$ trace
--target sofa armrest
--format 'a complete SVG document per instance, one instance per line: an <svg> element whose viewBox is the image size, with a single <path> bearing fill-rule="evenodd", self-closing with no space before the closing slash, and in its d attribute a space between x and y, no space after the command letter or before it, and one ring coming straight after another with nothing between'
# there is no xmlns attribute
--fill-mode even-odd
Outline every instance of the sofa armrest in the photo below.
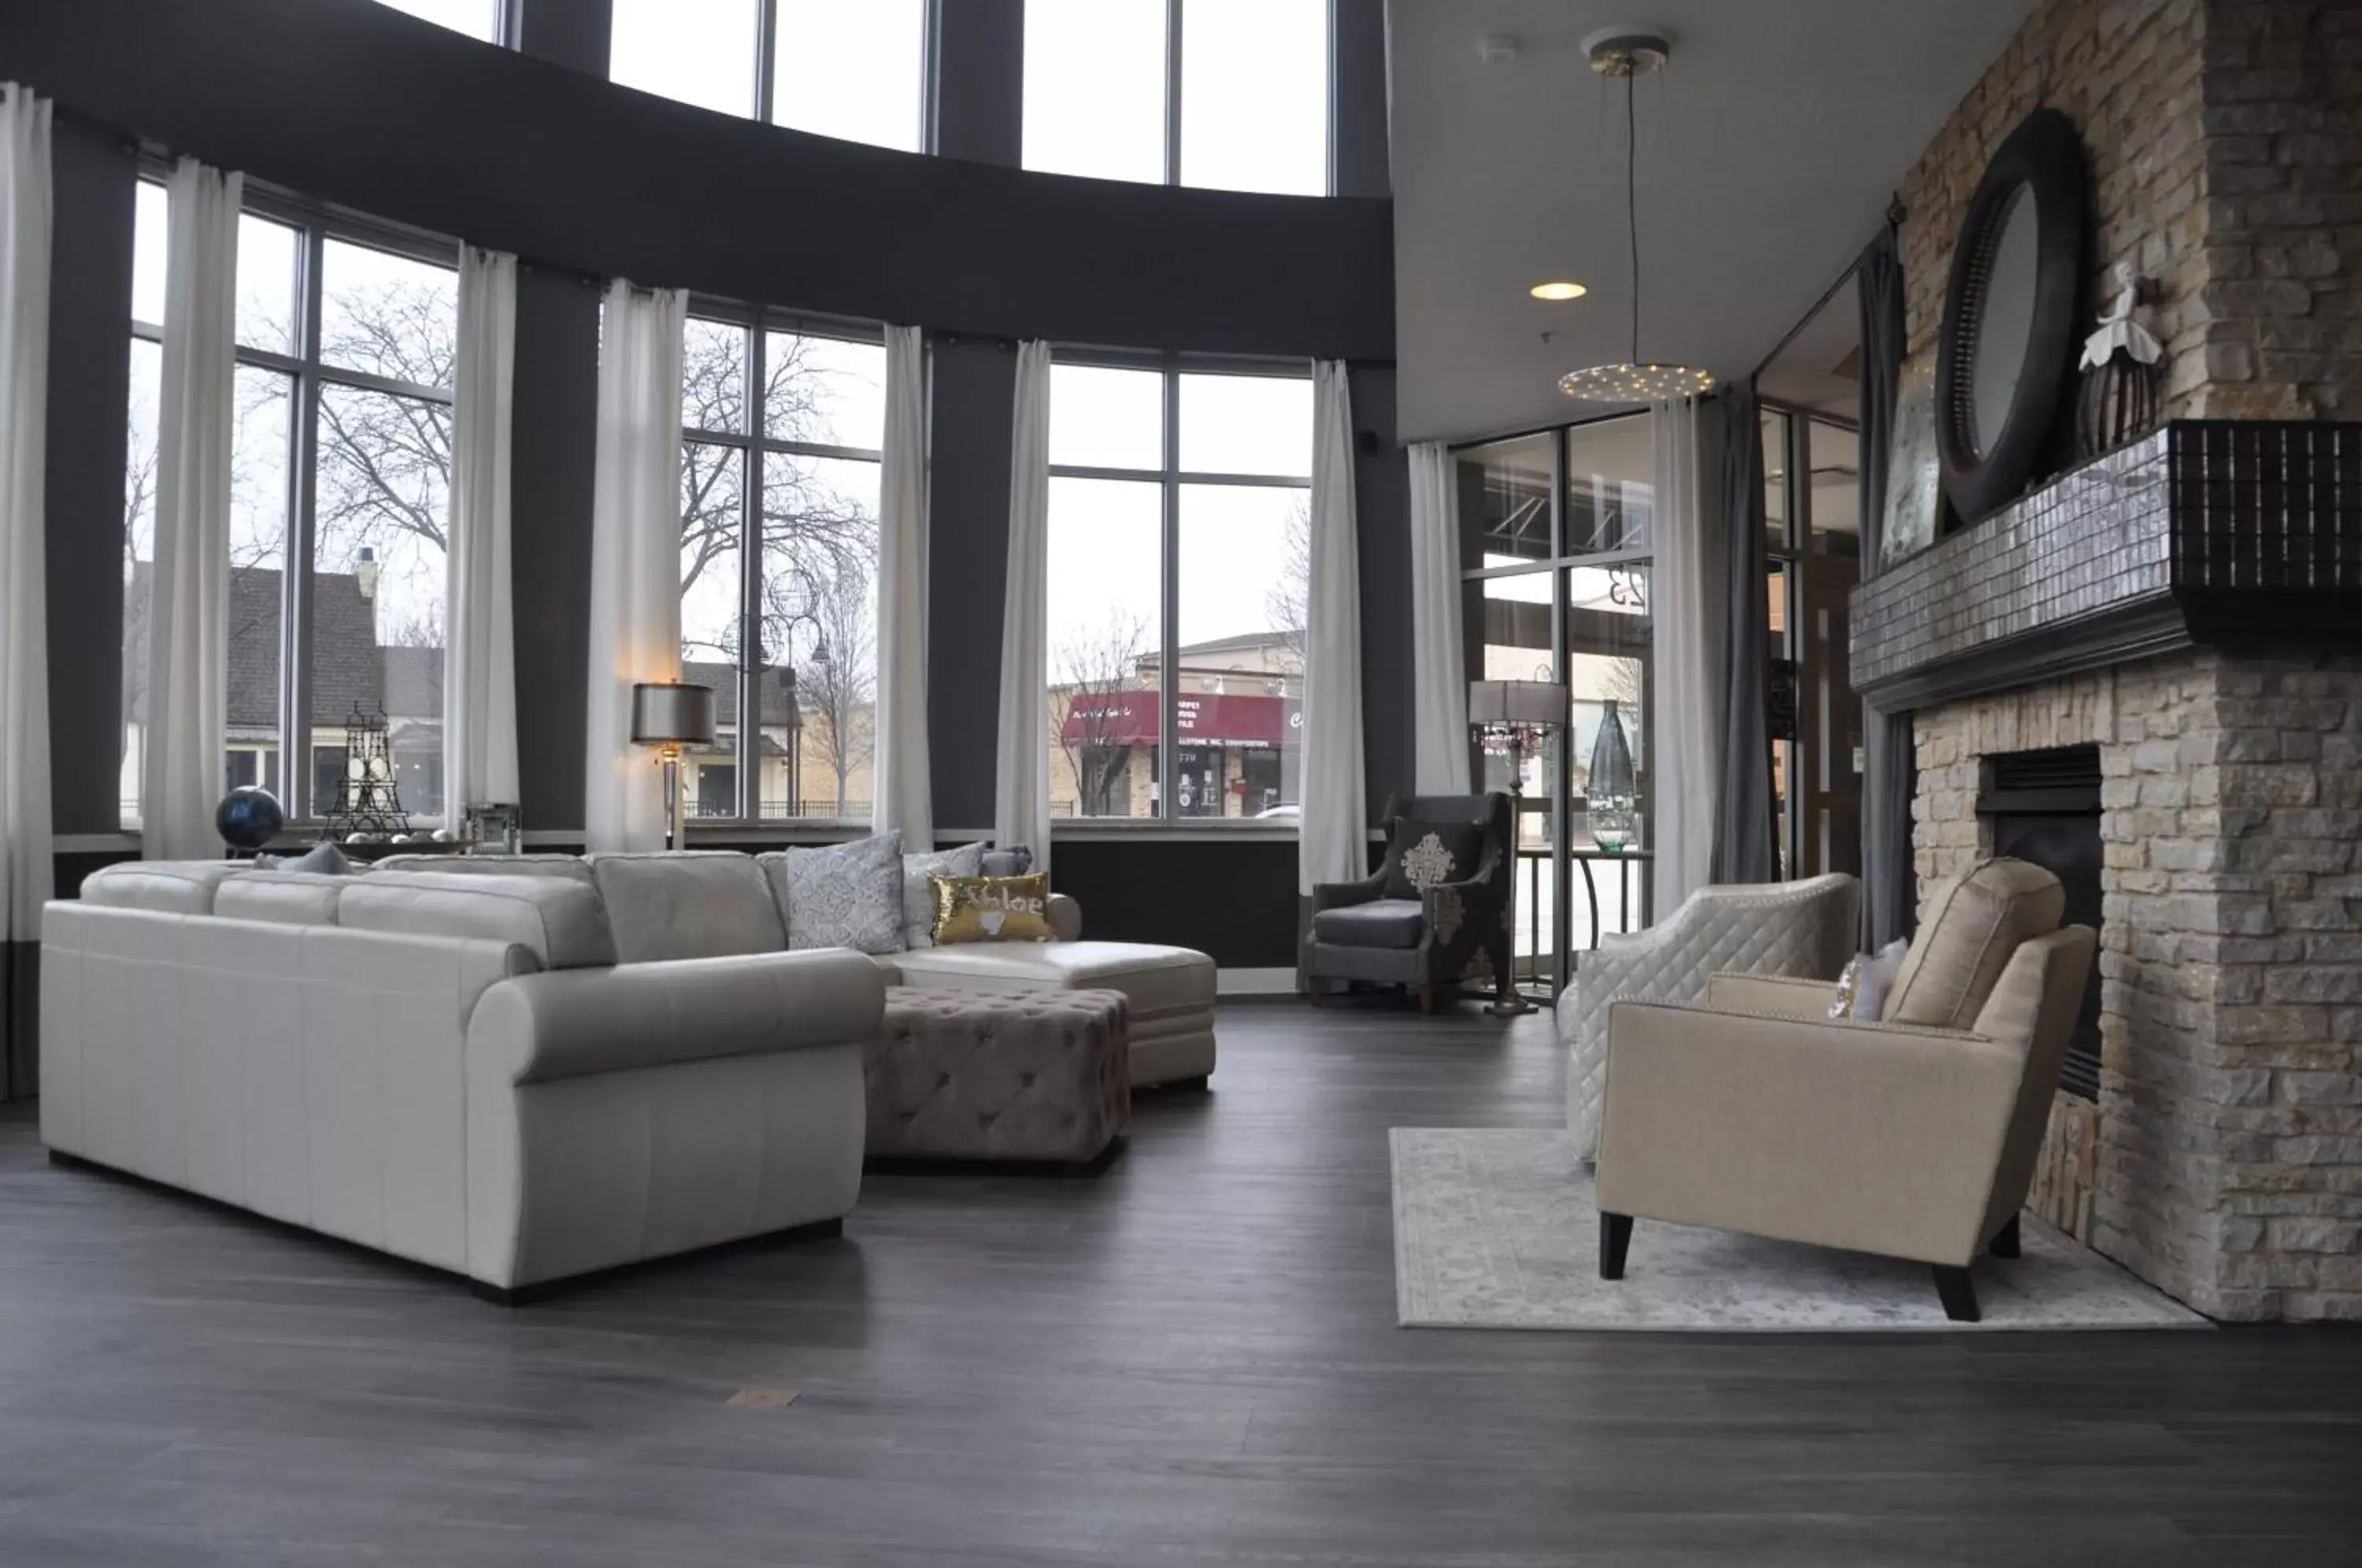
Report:
<svg viewBox="0 0 2362 1568"><path fill-rule="evenodd" d="M1767 1016L1806 1018L1827 1021L1828 1010L1837 994L1837 982L1780 977L1720 973L1708 977L1705 1006L1713 1010Z"/></svg>
<svg viewBox="0 0 2362 1568"><path fill-rule="evenodd" d="M2002 1043L1961 1032L1740 1014L1626 1001L1612 1008L1597 1172L1597 1201L1602 1210L1952 1264L1974 1258L2024 1070L2023 1053Z"/></svg>
<svg viewBox="0 0 2362 1568"><path fill-rule="evenodd" d="M1082 917L1078 902L1069 896L1054 892L1049 896L1046 915L1054 940L1070 942L1080 940L1083 929Z"/></svg>
<svg viewBox="0 0 2362 1568"><path fill-rule="evenodd" d="M515 1085L715 1058L867 1041L881 1026L885 984L879 969L866 956L839 949L552 971L511 978L488 988L470 1020L467 1046L473 1070Z"/></svg>

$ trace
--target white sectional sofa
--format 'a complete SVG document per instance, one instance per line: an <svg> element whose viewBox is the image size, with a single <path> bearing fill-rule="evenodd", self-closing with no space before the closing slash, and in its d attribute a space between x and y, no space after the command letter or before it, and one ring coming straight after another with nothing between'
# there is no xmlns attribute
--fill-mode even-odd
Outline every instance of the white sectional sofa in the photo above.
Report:
<svg viewBox="0 0 2362 1568"><path fill-rule="evenodd" d="M839 1226L857 1197L866 1130L863 1046L877 1034L888 984L999 991L1113 987L1133 999L1133 1082L1202 1078L1214 1067L1212 964L1187 950L1076 940L867 955L839 950L790 952L770 880L752 856L681 855L430 859L342 877L247 869L233 863L128 863L101 871L44 913L41 1132L49 1148L469 1277L483 1295L510 1301L573 1276L756 1235ZM1080 915L1069 903L1055 917L1070 932Z"/></svg>

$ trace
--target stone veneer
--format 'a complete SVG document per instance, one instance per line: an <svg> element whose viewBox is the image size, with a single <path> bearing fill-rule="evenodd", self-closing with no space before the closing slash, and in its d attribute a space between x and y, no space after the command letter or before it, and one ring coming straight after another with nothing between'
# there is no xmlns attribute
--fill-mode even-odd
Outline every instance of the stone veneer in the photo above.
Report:
<svg viewBox="0 0 2362 1568"><path fill-rule="evenodd" d="M2352 0L2044 0L1904 178L1902 238L1909 356L1932 364L1955 236L1992 150L2031 109L2047 105L2064 111L2081 132L2092 167L2094 213L2092 290L2103 298L2114 265L2126 260L2158 282L2157 329L2168 350L2165 412L2169 417L2362 419L2362 6Z"/></svg>
<svg viewBox="0 0 2362 1568"><path fill-rule="evenodd" d="M2005 752L2097 742L2103 765L2103 1057L2098 1185L2090 1240L2100 1251L2206 1313L2228 1320L2362 1318L2362 655L2260 657L2196 648L1915 712L1918 774L1914 846L1921 886L1969 866L1988 848L1975 809L1983 758Z"/></svg>

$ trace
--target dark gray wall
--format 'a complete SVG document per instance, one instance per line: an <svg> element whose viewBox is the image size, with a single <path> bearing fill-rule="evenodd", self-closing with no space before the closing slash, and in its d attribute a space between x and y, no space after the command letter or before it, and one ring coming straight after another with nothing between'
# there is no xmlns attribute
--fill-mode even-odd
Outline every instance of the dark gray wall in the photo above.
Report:
<svg viewBox="0 0 2362 1568"><path fill-rule="evenodd" d="M1348 197L1385 198L1391 196L1387 52L1385 0L1332 0L1332 171L1335 193Z"/></svg>
<svg viewBox="0 0 2362 1568"><path fill-rule="evenodd" d="M128 325L136 155L119 136L61 115L53 123L54 216L45 493L53 820L58 834L113 833L119 830L118 786L121 738L121 607L128 373Z"/></svg>
<svg viewBox="0 0 2362 1568"><path fill-rule="evenodd" d="M998 730L998 699L1013 402L1014 349L1002 343L940 340L933 346L931 423L929 618L930 748L935 822L950 831L989 827L994 818L993 781Z"/></svg>
<svg viewBox="0 0 2362 1568"><path fill-rule="evenodd" d="M935 50L936 93L935 149L938 154L1014 169L1021 163L1024 0L944 0L937 5Z"/></svg>
<svg viewBox="0 0 2362 1568"><path fill-rule="evenodd" d="M516 0L518 30L515 45L521 54L602 78L609 69L612 18L611 0Z"/></svg>
<svg viewBox="0 0 2362 1568"><path fill-rule="evenodd" d="M12 0L0 9L0 58L11 74L86 116L324 201L603 276L981 336L1233 352L1385 359L1393 354L1391 204L1383 201L1286 197L1085 180L877 149L770 127L662 99L477 41L367 0Z"/></svg>
<svg viewBox="0 0 2362 1568"><path fill-rule="evenodd" d="M1395 443L1396 373L1391 366L1363 366L1348 370L1357 449L1355 478L1362 617L1366 806L1374 818L1390 793L1412 791L1414 774L1408 642L1410 619L1407 459Z"/></svg>
<svg viewBox="0 0 2362 1568"><path fill-rule="evenodd" d="M579 828L583 822L588 634L600 291L580 276L552 268L527 266L519 269L513 416L512 513L521 796L524 821L535 829Z"/></svg>

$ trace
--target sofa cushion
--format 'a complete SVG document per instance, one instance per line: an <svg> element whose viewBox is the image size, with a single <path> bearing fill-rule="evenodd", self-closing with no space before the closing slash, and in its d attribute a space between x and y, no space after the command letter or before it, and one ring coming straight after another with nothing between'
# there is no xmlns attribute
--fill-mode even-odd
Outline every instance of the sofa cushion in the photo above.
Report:
<svg viewBox="0 0 2362 1568"><path fill-rule="evenodd" d="M2064 916L2064 888L2053 872L2021 859L2003 857L1984 861L1959 876L1937 885L1881 1014L1884 1021L1964 1030L1972 1024L2019 944L2057 931Z"/></svg>
<svg viewBox="0 0 2362 1568"><path fill-rule="evenodd" d="M900 951L905 946L901 837L898 830L845 844L795 848L757 856L784 916L789 950L843 947L871 955Z"/></svg>
<svg viewBox="0 0 2362 1568"><path fill-rule="evenodd" d="M84 878L80 894L82 900L94 905L188 914L211 913L217 886L230 876L251 868L244 861L127 861L101 868Z"/></svg>
<svg viewBox="0 0 2362 1568"><path fill-rule="evenodd" d="M1475 874L1483 847L1483 826L1473 822L1427 822L1397 817L1390 825L1389 845L1385 863L1384 897L1389 900L1418 900L1425 888L1447 882L1468 880Z"/></svg>
<svg viewBox="0 0 2362 1568"><path fill-rule="evenodd" d="M1417 900L1385 898L1363 903L1321 911L1314 916L1312 928L1315 941L1342 946L1408 949L1418 946L1426 931L1423 905Z"/></svg>
<svg viewBox="0 0 2362 1568"><path fill-rule="evenodd" d="M240 871L223 880L215 889L213 912L216 917L304 926L337 925L338 902L344 889L352 885L351 874L307 872L281 869Z"/></svg>
<svg viewBox="0 0 2362 1568"><path fill-rule="evenodd" d="M943 946L900 955L898 966L903 986L1019 991L1044 988L1109 988L1123 991L1131 999L1134 1024L1175 1011L1210 1010L1216 997L1216 966L1207 955L1184 948L1138 944L1081 941L1021 944L986 944Z"/></svg>
<svg viewBox="0 0 2362 1568"><path fill-rule="evenodd" d="M388 856L375 863L378 871L432 872L462 875L540 876L565 878L591 887L596 884L590 867L580 856L556 854L486 855L460 854L410 854Z"/></svg>
<svg viewBox="0 0 2362 1568"><path fill-rule="evenodd" d="M906 853L902 856L904 946L914 949L933 945L932 930L935 915L932 878L937 876L966 878L981 876L985 845L978 842L947 850L914 854Z"/></svg>
<svg viewBox="0 0 2362 1568"><path fill-rule="evenodd" d="M554 969L607 966L615 964L615 947L605 909L596 887L561 877L377 871L347 879L338 901L337 923L348 929L480 938L507 942L526 949L545 967Z"/></svg>
<svg viewBox="0 0 2362 1568"><path fill-rule="evenodd" d="M587 862L606 906L619 962L627 964L785 951L786 932L766 876L751 856L726 851L592 855Z"/></svg>

